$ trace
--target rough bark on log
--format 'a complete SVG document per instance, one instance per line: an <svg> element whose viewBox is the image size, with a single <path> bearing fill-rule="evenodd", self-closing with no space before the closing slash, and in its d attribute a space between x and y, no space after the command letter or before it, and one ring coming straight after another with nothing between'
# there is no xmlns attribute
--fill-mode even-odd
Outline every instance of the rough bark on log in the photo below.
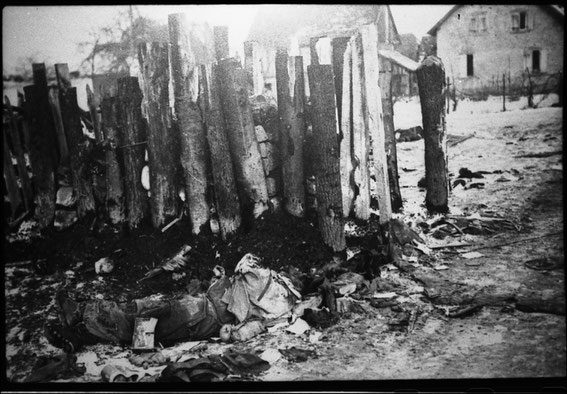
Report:
<svg viewBox="0 0 567 394"><path fill-rule="evenodd" d="M49 103L49 89L47 83L47 78L45 64L43 63L33 63L32 66L34 86L36 98L35 99L36 105L34 109L37 113L37 116L41 126L42 130L41 132L45 134L45 139L44 143L47 144L47 149L51 157L51 162L54 171L56 173L60 158L59 148L57 142L57 137L51 107Z"/></svg>
<svg viewBox="0 0 567 394"><path fill-rule="evenodd" d="M68 146L64 130L63 123L61 115L61 110L59 100L59 90L57 87L49 88L49 101L51 109L54 122L54 127L56 132L57 138L58 147L60 154L60 160L59 164L63 164L64 165L68 164L69 157Z"/></svg>
<svg viewBox="0 0 567 394"><path fill-rule="evenodd" d="M101 105L101 130L103 134L106 146L105 154L106 182L106 211L110 222L114 225L119 225L123 223L125 219L125 195L123 181L123 166L119 163L123 162L121 153L123 149L117 149L122 143L122 139L118 128L117 111L117 101L115 97L103 97Z"/></svg>
<svg viewBox="0 0 567 394"><path fill-rule="evenodd" d="M324 242L336 252L346 249L344 230L344 220L342 210L341 181L340 176L339 146L337 135L337 128L335 95L332 70L332 66L328 65L311 66L308 69L308 74L312 101L311 114L314 141L316 148L314 152L314 165L319 226Z"/></svg>
<svg viewBox="0 0 567 394"><path fill-rule="evenodd" d="M351 42L352 48L352 123L353 158L352 159L354 168L353 175L355 188L354 197L354 213L356 218L363 220L368 220L370 216L370 178L368 162L369 158L370 144L369 129L367 113L367 100L366 95L364 65L362 49L362 38L359 33Z"/></svg>
<svg viewBox="0 0 567 394"><path fill-rule="evenodd" d="M27 212L30 208L30 204L33 199L33 194L31 186L31 181L28 172L22 143L18 127L18 123L14 113L13 112L11 104L7 96L5 96L5 102L9 120L9 128L11 140L14 148L14 155L17 161L18 175L20 179L22 191L24 207Z"/></svg>
<svg viewBox="0 0 567 394"><path fill-rule="evenodd" d="M341 97L341 110L340 133L341 137L340 142L340 159L341 181L341 186L343 206L343 215L345 218L350 216L354 202L354 189L353 191L354 180L352 156L353 143L352 120L352 114L353 90L352 86L353 80L352 76L353 70L353 62L352 43L348 42L343 57Z"/></svg>
<svg viewBox="0 0 567 394"><path fill-rule="evenodd" d="M216 208L219 220L221 236L224 241L239 228L241 224L240 204L237 191L236 183L224 121L222 116L219 93L217 65L209 69L203 65L201 74L202 78L202 90L204 94L206 131L209 149L211 154L211 160Z"/></svg>
<svg viewBox="0 0 567 394"><path fill-rule="evenodd" d="M146 137L141 110L142 93L139 86L137 77L126 77L118 79L117 115L119 128L122 135L122 145L117 148L121 150L121 155L123 160L125 200L127 218L129 229L138 228L140 224L148 215L148 200L146 191L141 183L141 176L144 165L144 158Z"/></svg>
<svg viewBox="0 0 567 394"><path fill-rule="evenodd" d="M217 62L225 58L229 57L229 31L228 26L214 26L213 29L214 39L215 55Z"/></svg>
<svg viewBox="0 0 567 394"><path fill-rule="evenodd" d="M175 149L175 142L172 132L169 103L169 69L168 44L155 42L151 44L140 44L138 57L144 81L145 96L147 103L148 128L147 133L148 143L147 148L148 152L150 176L150 203L152 224L156 228L161 227L177 216L177 195L173 177L175 173L175 161L172 157L172 153Z"/></svg>
<svg viewBox="0 0 567 394"><path fill-rule="evenodd" d="M263 166L255 133L251 107L249 102L246 85L246 74L236 59L225 59L220 62L219 69L219 80L221 96L221 104L223 109L231 156L233 160L236 177L241 196L240 201L243 209L251 208L255 219L268 209L268 196Z"/></svg>
<svg viewBox="0 0 567 394"><path fill-rule="evenodd" d="M305 195L303 161L303 140L305 136L305 127L303 111L304 99L304 84L302 58L298 56L293 58L293 66L292 91L290 91L290 78L288 72L289 57L286 50L279 50L276 55L276 74L279 117L280 115L280 133L281 143L280 148L282 163L283 189L284 205L287 212L296 217L303 217L305 209Z"/></svg>
<svg viewBox="0 0 567 394"><path fill-rule="evenodd" d="M443 91L445 80L445 74L443 65L440 59L430 55L420 65L417 70L417 75L422 114L425 146L426 194L425 200L427 209L431 212L439 212L444 213L448 211L449 182L448 171L447 140Z"/></svg>
<svg viewBox="0 0 567 394"><path fill-rule="evenodd" d="M376 190L380 214L380 224L388 223L392 215L388 172L385 148L385 142L381 95L379 81L378 37L377 28L375 24L361 26L362 43L364 63L365 83L368 123L369 131L372 145L375 179L376 177Z"/></svg>
<svg viewBox="0 0 567 394"><path fill-rule="evenodd" d="M49 138L38 116L37 107L36 92L35 85L23 87L26 99L25 105L29 123L29 157L32 170L32 183L34 186L34 200L35 206L34 215L38 220L40 228L46 228L52 224L55 213L55 200L56 194L54 173L51 153L47 139Z"/></svg>
<svg viewBox="0 0 567 394"><path fill-rule="evenodd" d="M178 122L181 139L181 160L184 171L184 176L186 188L186 200L192 224L192 234L199 234L202 227L208 222L210 213L207 198L207 178L206 139L200 108L198 103L199 89L199 64L204 64L203 57L199 55L203 51L193 46L194 40L184 14L169 14L169 31L171 47L171 64L175 103L175 111Z"/></svg>
<svg viewBox="0 0 567 394"><path fill-rule="evenodd" d="M391 63L387 61L382 61L383 69L380 73L380 85L382 97L382 105L384 129L385 143L390 193L392 210L398 213L403 205L399 184L399 180L397 160L397 152L395 136L394 118L393 105L391 93L392 92L391 83L392 74Z"/></svg>

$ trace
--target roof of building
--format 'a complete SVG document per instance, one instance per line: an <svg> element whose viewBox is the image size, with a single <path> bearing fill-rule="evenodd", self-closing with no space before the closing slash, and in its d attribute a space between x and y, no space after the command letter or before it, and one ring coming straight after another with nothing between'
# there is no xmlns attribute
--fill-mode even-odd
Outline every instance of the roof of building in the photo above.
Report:
<svg viewBox="0 0 567 394"><path fill-rule="evenodd" d="M438 30L443 23L459 8L464 5L456 5L443 16L427 33L428 34L434 36L436 35ZM550 5L539 5L542 7L552 15L562 22L564 21L564 10L563 6L554 5Z"/></svg>
<svg viewBox="0 0 567 394"><path fill-rule="evenodd" d="M287 5L279 4L277 5L263 5L257 13L247 38L248 41L255 41L270 47L287 47L292 36L312 37L327 36L351 35L362 25L376 22L383 6L374 4L354 5L291 4ZM388 5L386 7L397 39L398 33Z"/></svg>

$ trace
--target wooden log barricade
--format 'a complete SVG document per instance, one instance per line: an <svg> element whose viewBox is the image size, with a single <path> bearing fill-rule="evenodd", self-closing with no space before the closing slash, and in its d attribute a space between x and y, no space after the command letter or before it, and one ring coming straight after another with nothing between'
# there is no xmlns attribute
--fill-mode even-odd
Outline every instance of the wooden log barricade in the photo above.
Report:
<svg viewBox="0 0 567 394"><path fill-rule="evenodd" d="M341 104L340 137L340 162L341 184L343 207L343 217L349 217L353 209L355 192L354 188L353 141L353 128L352 126L353 112L353 44L349 39L343 57L341 99Z"/></svg>
<svg viewBox="0 0 567 394"><path fill-rule="evenodd" d="M444 213L448 211L449 183L447 149L447 140L443 91L445 80L445 73L443 64L439 58L429 55L420 65L417 70L417 75L419 90L423 123L425 148L426 206L429 211Z"/></svg>

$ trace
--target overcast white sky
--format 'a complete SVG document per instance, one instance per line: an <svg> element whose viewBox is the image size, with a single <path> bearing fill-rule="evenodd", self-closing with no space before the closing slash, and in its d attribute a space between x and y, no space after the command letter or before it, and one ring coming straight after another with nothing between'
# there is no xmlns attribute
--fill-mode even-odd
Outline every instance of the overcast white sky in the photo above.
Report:
<svg viewBox="0 0 567 394"><path fill-rule="evenodd" d="M21 59L32 56L38 61L42 61L48 64L61 63L68 63L71 70L75 70L84 56L78 52L77 44L90 38L89 33L95 32L113 20L120 8L124 9L124 6L12 6L3 8L2 21L3 69L10 73ZM237 50L242 53L239 43L244 41L258 5L194 5L190 6L138 6L142 15L166 23L168 13L185 12L191 19L208 21L211 25L228 25L232 53ZM392 5L391 10L400 34L413 33L419 40L452 6L450 5Z"/></svg>

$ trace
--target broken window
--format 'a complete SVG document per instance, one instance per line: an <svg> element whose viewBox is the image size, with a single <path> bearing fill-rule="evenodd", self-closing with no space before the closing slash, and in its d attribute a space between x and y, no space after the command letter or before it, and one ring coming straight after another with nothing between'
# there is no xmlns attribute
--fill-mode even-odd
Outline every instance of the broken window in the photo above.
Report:
<svg viewBox="0 0 567 394"><path fill-rule="evenodd" d="M467 54L467 77L472 76L474 75L473 60L473 54Z"/></svg>
<svg viewBox="0 0 567 394"><path fill-rule="evenodd" d="M528 19L527 12L523 11L521 12L516 12L512 14L512 29L513 31L517 31L526 30L527 28L527 21Z"/></svg>

